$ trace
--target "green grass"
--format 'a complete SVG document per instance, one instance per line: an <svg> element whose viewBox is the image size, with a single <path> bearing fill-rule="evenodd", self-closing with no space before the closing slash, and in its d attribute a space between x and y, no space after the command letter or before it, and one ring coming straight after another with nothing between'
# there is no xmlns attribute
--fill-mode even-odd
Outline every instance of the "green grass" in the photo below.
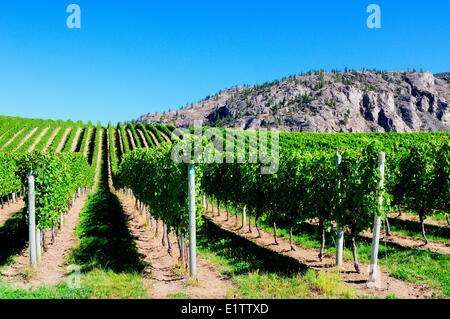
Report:
<svg viewBox="0 0 450 319"><path fill-rule="evenodd" d="M128 227L128 221L118 198L109 190L107 176L103 160L98 189L94 194L90 195L88 201L80 214L80 222L76 229L79 239L79 243L66 262L80 266L81 272L81 286L91 288L93 298L149 298L149 290L144 286L142 273L145 268L137 249L135 239L131 234ZM110 156L105 151L103 156ZM104 144L107 139L103 138Z"/></svg>
<svg viewBox="0 0 450 319"><path fill-rule="evenodd" d="M127 220L117 197L104 187L100 187L96 193L91 195L86 205L80 215L80 222L77 228L77 233L80 240L79 246L75 248L69 259L69 263L81 265L83 271L88 271L97 268L111 269L117 272L140 272L144 269L144 265L141 261L133 238L127 226Z"/></svg>
<svg viewBox="0 0 450 319"><path fill-rule="evenodd" d="M172 293L168 293L167 296L168 299L190 299L194 298L185 292L181 291L181 292Z"/></svg>
<svg viewBox="0 0 450 319"><path fill-rule="evenodd" d="M339 279L339 273L327 273L323 272L317 273L293 258L259 246L244 238L222 229L207 219L198 232L197 244L199 255L207 259L225 276L230 277L236 288L229 292L229 297L248 298L357 298L354 289L343 287Z"/></svg>
<svg viewBox="0 0 450 319"><path fill-rule="evenodd" d="M126 299L130 298L137 299L145 299L149 298L149 293L142 284L142 278L140 275L124 273L115 273L110 270L95 269L89 272L80 274L80 288L70 288L67 283L62 283L54 286L46 285L42 285L35 288L24 289L22 288L14 288L8 284L0 282L0 299L88 299L92 298L99 299Z"/></svg>
<svg viewBox="0 0 450 319"><path fill-rule="evenodd" d="M61 284L53 286L47 286L43 285L35 288L25 289L18 288L14 288L7 284L0 282L0 299L83 299L90 298L92 294L91 290L89 288L85 288L75 289L69 288L67 284Z"/></svg>
<svg viewBox="0 0 450 319"><path fill-rule="evenodd" d="M351 288L344 287L340 282L340 277L338 272L323 272L317 273L313 270L309 270L304 276L300 275L292 277L285 277L275 273L264 273L254 272L244 276L242 275L238 276L232 281L240 287L236 292L239 298L260 299L303 299L318 298L334 299L336 298L349 299L357 297L355 290Z"/></svg>
<svg viewBox="0 0 450 319"><path fill-rule="evenodd" d="M446 221L447 220L445 214L445 212L442 212L434 214L431 216L431 219L436 220L442 220Z"/></svg>
<svg viewBox="0 0 450 319"><path fill-rule="evenodd" d="M108 270L98 268L86 273L81 274L81 286L86 288L91 292L90 296L91 298L106 299L146 299L150 298L148 290L144 287L141 274L133 273L116 273L110 269Z"/></svg>

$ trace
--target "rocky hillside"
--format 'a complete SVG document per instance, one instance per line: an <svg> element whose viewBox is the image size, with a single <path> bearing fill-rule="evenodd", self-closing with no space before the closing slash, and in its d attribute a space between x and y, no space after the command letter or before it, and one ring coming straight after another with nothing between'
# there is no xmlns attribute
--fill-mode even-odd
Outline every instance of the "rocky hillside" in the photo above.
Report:
<svg viewBox="0 0 450 319"><path fill-rule="evenodd" d="M261 85L234 87L194 104L176 111L162 113L147 113L137 120L146 123L171 123L179 127L193 126L194 120L203 120L203 125L237 128L241 129L276 128L281 131L336 132L404 132L429 131L450 131L450 80L447 73L434 76L429 72L390 72L368 71L328 72L316 71Z"/></svg>

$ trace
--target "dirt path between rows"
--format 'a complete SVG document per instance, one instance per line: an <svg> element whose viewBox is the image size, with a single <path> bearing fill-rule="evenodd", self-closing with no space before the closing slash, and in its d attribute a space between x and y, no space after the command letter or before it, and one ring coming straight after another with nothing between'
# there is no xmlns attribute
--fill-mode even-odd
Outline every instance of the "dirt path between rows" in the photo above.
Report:
<svg viewBox="0 0 450 319"><path fill-rule="evenodd" d="M12 201L11 200L9 206L8 203L4 203L4 207L2 210L0 205L0 228L5 222L5 221L9 219L12 215L20 210L24 208L24 202L23 198L18 198L16 203L12 203Z"/></svg>
<svg viewBox="0 0 450 319"><path fill-rule="evenodd" d="M131 131L130 129L125 130L127 131L128 136L131 143L131 147L132 147L131 151L136 149L136 145Z"/></svg>
<svg viewBox="0 0 450 319"><path fill-rule="evenodd" d="M78 144L79 136L81 134L82 128L80 127L78 127L76 133L75 132L75 137L70 148L70 152L75 152L77 144Z"/></svg>
<svg viewBox="0 0 450 319"><path fill-rule="evenodd" d="M161 131L159 131L160 135L167 141L165 142L171 142L170 138L163 132Z"/></svg>
<svg viewBox="0 0 450 319"><path fill-rule="evenodd" d="M90 138L91 140L92 129L90 126L88 129L86 143L84 146L83 155L85 158L88 154L89 146Z"/></svg>
<svg viewBox="0 0 450 319"><path fill-rule="evenodd" d="M380 232L380 242L384 242L386 237L386 242L393 243L397 244L404 247L417 249L429 251L437 253L442 254L450 255L450 244L438 241L434 241L429 239L427 245L425 245L423 240L415 238L392 231L390 236L385 236L385 231L382 229ZM372 232L367 230L359 235L367 238L372 238Z"/></svg>
<svg viewBox="0 0 450 319"><path fill-rule="evenodd" d="M386 237L386 242L390 243L394 243L403 247L424 250L442 254L450 255L450 244L445 242L429 240L429 244L425 245L422 239L414 238L391 230L391 235ZM372 239L372 229L361 232L359 236L367 238ZM385 235L386 231L382 225L380 232L380 243L385 241ZM318 220L308 222L313 225L318 225ZM333 225L335 231L336 225ZM345 235L349 236L348 234Z"/></svg>
<svg viewBox="0 0 450 319"><path fill-rule="evenodd" d="M14 151L15 151L21 147L33 134L37 131L39 127L37 127L39 126L35 127L25 136L13 150Z"/></svg>
<svg viewBox="0 0 450 319"><path fill-rule="evenodd" d="M389 213L388 215L389 219L396 219L406 221L412 221L417 222L418 226L419 229L419 224L420 223L418 215L414 215L402 214L400 217L398 213ZM442 227L450 228L450 225L448 225L446 220L435 220L430 217L428 217L424 220L425 226L425 228L427 224L430 225Z"/></svg>
<svg viewBox="0 0 450 319"><path fill-rule="evenodd" d="M47 126L38 136L33 142L27 150L27 152L32 152L35 148L38 143L39 143L42 138L47 132L50 128L50 126Z"/></svg>
<svg viewBox="0 0 450 319"><path fill-rule="evenodd" d="M147 131L149 135L150 135L153 140L153 141L157 147L158 146L160 145L159 142L156 137L151 130L149 130Z"/></svg>
<svg viewBox="0 0 450 319"><path fill-rule="evenodd" d="M318 250L295 245L296 251L291 251L290 248L289 240L282 238L278 238L279 245L274 245L273 235L261 229L261 238L257 238L257 233L255 228L252 233L248 233L248 227L243 228L239 225L235 226L235 219L231 217L229 221L226 221L226 212L221 211L221 216L217 216L217 208L214 208L215 213L210 211L207 217L213 222L225 230L232 232L254 242L260 246L292 257L298 260L302 263L317 271L324 270L335 270L335 255L325 254L322 262L319 261L318 254ZM383 298L393 292L397 297L412 298L430 298L435 290L423 285L418 285L399 280L395 278L388 277L385 271L381 272L380 280L378 288L368 288L366 284L369 272L369 266L360 262L361 273L355 273L353 261L344 261L341 273L341 281L347 286L354 287L357 291L359 295L364 295L377 296Z"/></svg>
<svg viewBox="0 0 450 319"><path fill-rule="evenodd" d="M107 149L105 150L107 153L108 154L107 159L107 163L106 163L108 171L108 185L110 190L113 191L114 191L114 187L112 177L112 173L111 158L110 153L111 155L111 147L115 152L114 143L114 138L110 136L110 132L107 128L106 133L107 142L106 140ZM112 136L114 134L113 132Z"/></svg>
<svg viewBox="0 0 450 319"><path fill-rule="evenodd" d="M65 260L72 250L74 242L76 238L75 229L78 222L78 217L87 200L87 196L83 195L76 200L74 205L64 217L64 223L57 233L54 244L51 244L51 230L45 230L45 236L48 247L47 252L42 252L42 257L36 270L30 272L29 259L29 250L28 246L23 250L21 254L14 259L14 263L8 266L3 270L2 275L6 281L19 288L25 288L36 287L43 284L54 285L66 279L66 268ZM26 273L31 273L30 278L27 278Z"/></svg>
<svg viewBox="0 0 450 319"><path fill-rule="evenodd" d="M12 143L17 136L23 132L23 130L27 127L24 127L22 128L18 131L4 144L0 147L0 151L10 144L11 143Z"/></svg>
<svg viewBox="0 0 450 319"><path fill-rule="evenodd" d="M124 153L124 149L123 144L122 137L121 133L119 129L117 129L116 133L118 138L120 150L120 153L123 159Z"/></svg>
<svg viewBox="0 0 450 319"><path fill-rule="evenodd" d="M159 236L155 238L155 221L152 228L146 222L146 217L136 210L133 197L117 192L120 201L129 221L129 227L132 234L136 239L136 244L144 262L148 265L144 273L144 282L145 286L151 288L152 294L154 298L166 298L171 294L183 292L194 298L217 298L222 299L226 298L229 290L233 287L230 279L223 277L207 260L197 257L197 262L199 286L186 284L186 279L188 275L177 275L175 272L179 263L179 251L176 238L173 234L169 237L172 244L172 257L167 253L167 246L163 247L161 243L162 229L161 221L159 224Z"/></svg>
<svg viewBox="0 0 450 319"><path fill-rule="evenodd" d="M72 129L72 127L68 127L64 132L60 142L57 147L55 151L55 152L60 153L66 141L67 137L69 133Z"/></svg>
<svg viewBox="0 0 450 319"><path fill-rule="evenodd" d="M43 149L43 153L45 153L52 143L59 131L60 131L61 127L60 126L56 128L51 135L46 144L44 148Z"/></svg>
<svg viewBox="0 0 450 319"><path fill-rule="evenodd" d="M143 140L144 146L145 148L149 148L149 146L146 140L145 136L141 130L137 129L136 130L139 134L141 138L142 142Z"/></svg>
<svg viewBox="0 0 450 319"><path fill-rule="evenodd" d="M94 179L93 193L96 189L99 182L100 182L99 179L100 169L101 159L103 155L103 137L103 130L100 130L99 135L99 139L100 143L97 160L96 165L96 169Z"/></svg>

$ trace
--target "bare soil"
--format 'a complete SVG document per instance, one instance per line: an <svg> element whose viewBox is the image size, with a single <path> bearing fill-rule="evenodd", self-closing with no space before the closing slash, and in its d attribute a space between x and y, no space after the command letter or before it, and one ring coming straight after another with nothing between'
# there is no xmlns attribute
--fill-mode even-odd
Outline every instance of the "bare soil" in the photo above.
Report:
<svg viewBox="0 0 450 319"><path fill-rule="evenodd" d="M83 156L86 157L88 154L89 147L89 143L91 136L92 132L92 128L90 127L89 126L87 134L87 138L86 142L87 141L84 148L83 152Z"/></svg>
<svg viewBox="0 0 450 319"><path fill-rule="evenodd" d="M27 152L32 152L35 148L38 143L39 143L42 138L47 132L50 128L50 126L49 126L45 128L44 129L33 142L27 150Z"/></svg>
<svg viewBox="0 0 450 319"><path fill-rule="evenodd" d="M217 216L217 208L213 208L215 212L209 212L208 218L216 224L228 231L232 232L252 241L260 246L292 257L298 260L302 263L317 271L324 270L336 270L334 255L325 254L321 262L318 257L319 250L295 245L295 251L290 250L289 240L282 238L278 238L279 245L274 245L274 240L273 235L261 229L261 238L257 238L257 233L253 226L253 232L249 234L248 227L243 228L239 225L235 225L235 219L231 217L229 221L226 221L226 212L221 211L221 216ZM389 277L385 271L381 272L379 281L376 288L370 288L366 285L369 274L369 265L360 263L361 273L357 273L354 269L353 261L344 261L340 272L341 280L344 285L352 287L356 289L359 295L374 296L383 298L393 292L397 297L410 298L430 298L435 291L427 286L409 283L395 278Z"/></svg>
<svg viewBox="0 0 450 319"><path fill-rule="evenodd" d="M402 214L400 217L398 213L392 213L388 214L389 219L396 219L408 221L413 221L418 223L418 228L420 222L419 217L418 215ZM442 227L450 228L450 225L448 225L446 220L435 220L430 217L427 217L424 221L425 224L427 224Z"/></svg>
<svg viewBox="0 0 450 319"><path fill-rule="evenodd" d="M58 133L61 128L62 127L57 127L53 132L47 142L44 148L43 149L43 153L45 153L52 143Z"/></svg>
<svg viewBox="0 0 450 319"><path fill-rule="evenodd" d="M121 133L119 129L117 129L116 133L118 136L119 145L120 149L120 155L121 153L123 157L124 151L124 150L122 138Z"/></svg>
<svg viewBox="0 0 450 319"><path fill-rule="evenodd" d="M106 163L108 170L108 184L111 191L114 191L114 187L112 177L111 158L109 155L107 158L107 163ZM107 146L107 151L106 149L107 154L111 154L110 152L112 147L114 150L114 139L110 136L109 131L110 130L106 130Z"/></svg>
<svg viewBox="0 0 450 319"><path fill-rule="evenodd" d="M22 198L17 198L17 202L16 203L12 203L12 199L9 203L4 203L4 209L1 209L1 204L0 207L0 226L2 226L6 220L7 220L15 213L24 208L24 199Z"/></svg>
<svg viewBox="0 0 450 319"><path fill-rule="evenodd" d="M155 238L155 221L151 228L146 221L146 217L135 208L135 198L118 192L118 195L129 221L129 226L132 234L136 239L136 244L144 262L148 265L144 273L144 284L151 289L154 298L167 298L168 294L183 292L195 298L226 298L229 290L233 287L230 279L223 277L207 260L197 257L198 279L198 286L190 284L188 278L188 274L177 271L181 263L179 256L179 251L176 238L173 234L169 237L172 244L172 257L167 253L167 242L164 248L161 243L162 229L162 222L159 223L159 236Z"/></svg>
<svg viewBox="0 0 450 319"><path fill-rule="evenodd" d="M75 152L76 148L79 138L80 132L81 134L82 128L80 127L78 127L76 133L75 137L72 143L70 150L70 152Z"/></svg>
<svg viewBox="0 0 450 319"><path fill-rule="evenodd" d="M55 151L58 152L60 152L62 149L69 133L72 129L72 127L68 127L64 132L60 142L57 147Z"/></svg>
<svg viewBox="0 0 450 319"><path fill-rule="evenodd" d="M389 243L394 243L403 247L424 250L447 255L450 254L450 244L445 242L429 240L429 244L425 245L423 240L415 238L396 232L392 231L390 236L385 236L386 230L381 226L380 233L380 243L385 241ZM367 238L372 238L372 230L366 230L362 232L361 231L360 236ZM318 225L318 220L316 219L308 222L314 225ZM337 226L333 223L334 229Z"/></svg>
<svg viewBox="0 0 450 319"><path fill-rule="evenodd" d="M15 151L21 147L36 131L40 127L36 126L38 127L35 127L28 133L27 134L18 144L14 149L14 151Z"/></svg>
<svg viewBox="0 0 450 319"><path fill-rule="evenodd" d="M149 130L147 131L149 135L150 135L154 142L156 146L159 146L160 145L157 139L153 133Z"/></svg>
<svg viewBox="0 0 450 319"><path fill-rule="evenodd" d="M434 252L442 254L450 255L450 244L438 241L435 241L428 239L428 243L429 244L425 245L423 240L414 238L398 233L391 231L391 236L385 236L385 231L380 231L380 242L386 240L386 242L390 242L395 243L404 247L412 248ZM372 238L372 232L366 230L359 235L369 238Z"/></svg>
<svg viewBox="0 0 450 319"><path fill-rule="evenodd" d="M165 142L171 142L170 138L163 132L161 131L159 131L160 135L167 141Z"/></svg>
<svg viewBox="0 0 450 319"><path fill-rule="evenodd" d="M95 183L94 181L93 191L95 191L98 185L99 181L100 167L101 159L103 155L104 149L103 151L102 144L99 148L97 160L96 165L96 169L94 179ZM99 140L102 141L103 135L103 130L101 130L99 134ZM109 155L109 152L108 153Z"/></svg>
<svg viewBox="0 0 450 319"><path fill-rule="evenodd" d="M130 129L127 129L127 133L129 137L129 141L130 139L132 149L130 150L134 150L136 149L136 145L131 131Z"/></svg>
<svg viewBox="0 0 450 319"><path fill-rule="evenodd" d="M145 136L141 130L137 129L136 131L137 131L139 135L140 133L140 136L144 144L145 149L146 148L149 148L149 146L145 138Z"/></svg>

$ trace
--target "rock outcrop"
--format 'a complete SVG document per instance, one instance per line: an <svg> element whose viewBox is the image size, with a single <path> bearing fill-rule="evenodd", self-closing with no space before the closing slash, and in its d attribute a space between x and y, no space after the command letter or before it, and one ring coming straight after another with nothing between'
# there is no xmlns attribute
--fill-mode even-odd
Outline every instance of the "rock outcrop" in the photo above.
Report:
<svg viewBox="0 0 450 319"><path fill-rule="evenodd" d="M204 125L236 128L241 129L276 128L281 131L336 132L397 132L450 131L450 80L447 72L436 77L429 72L410 72L400 71L388 72L370 71L328 72L317 71L301 75L294 76L262 85L233 87L197 103L173 112L145 114L138 119L139 122L152 123L170 123L180 127L192 126L195 120L202 120Z"/></svg>

